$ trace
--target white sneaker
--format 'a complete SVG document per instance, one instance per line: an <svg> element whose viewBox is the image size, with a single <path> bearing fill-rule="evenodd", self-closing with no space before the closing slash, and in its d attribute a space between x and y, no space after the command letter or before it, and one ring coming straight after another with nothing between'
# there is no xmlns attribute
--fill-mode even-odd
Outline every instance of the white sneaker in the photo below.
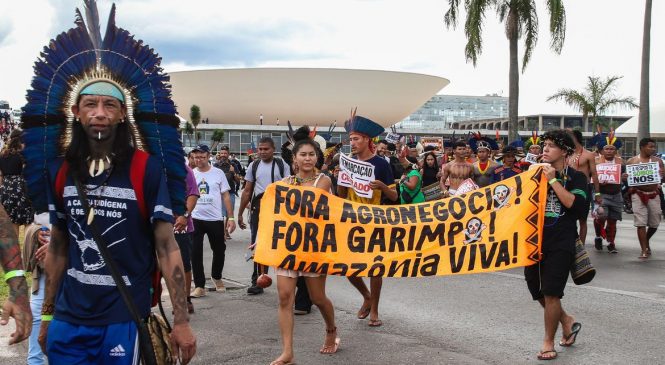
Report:
<svg viewBox="0 0 665 365"><path fill-rule="evenodd" d="M206 292L204 288L197 287L192 291L191 296L191 297L196 298L198 298L206 296Z"/></svg>
<svg viewBox="0 0 665 365"><path fill-rule="evenodd" d="M222 292L222 293L226 291L226 289L225 287L222 279L216 280L218 279L211 278L213 283L215 284L216 291L218 292Z"/></svg>

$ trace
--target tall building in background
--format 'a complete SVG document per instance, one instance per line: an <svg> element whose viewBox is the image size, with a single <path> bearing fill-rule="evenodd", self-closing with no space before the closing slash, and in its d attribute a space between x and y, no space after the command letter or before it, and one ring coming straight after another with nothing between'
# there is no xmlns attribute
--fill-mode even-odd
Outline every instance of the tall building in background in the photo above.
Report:
<svg viewBox="0 0 665 365"><path fill-rule="evenodd" d="M416 111L400 122L396 124L396 129L409 130L409 129L438 131L451 129L453 122L508 117L508 98L493 94L484 96L450 95L435 95Z"/></svg>

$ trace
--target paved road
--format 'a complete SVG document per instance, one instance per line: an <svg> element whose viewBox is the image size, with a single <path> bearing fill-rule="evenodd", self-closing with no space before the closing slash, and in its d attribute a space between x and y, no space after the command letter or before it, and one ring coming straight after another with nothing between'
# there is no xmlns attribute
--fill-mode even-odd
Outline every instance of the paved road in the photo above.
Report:
<svg viewBox="0 0 665 365"><path fill-rule="evenodd" d="M384 326L376 329L368 327L366 321L354 319L362 300L345 278L333 277L328 278L327 291L335 306L342 348L335 356L324 356L317 353L325 335L323 321L315 308L310 315L296 317L295 336L296 358L299 364L519 364L540 363L535 357L543 335L542 311L530 298L520 269L505 272L451 277L385 280L380 309ZM584 286L568 285L563 302L565 309L583 324L577 345L561 350L556 364L665 364L665 349L662 344L665 337L665 234L658 232L653 241L654 257L645 263L638 260L639 248L630 216L618 228L617 246L620 252L616 255L592 249L592 233L587 239L592 261L599 271L593 282ZM276 290L274 285L261 296L247 296L242 288L229 290L224 294L212 292L205 298L195 299L196 312L190 320L200 342L195 364L267 364L280 353L280 339L276 316ZM249 236L246 231L240 231L228 242L227 259L224 275L230 287L235 282L247 285L252 266L242 259ZM3 328L0 332L0 364L17 364L25 355L24 347L6 348L7 330Z"/></svg>

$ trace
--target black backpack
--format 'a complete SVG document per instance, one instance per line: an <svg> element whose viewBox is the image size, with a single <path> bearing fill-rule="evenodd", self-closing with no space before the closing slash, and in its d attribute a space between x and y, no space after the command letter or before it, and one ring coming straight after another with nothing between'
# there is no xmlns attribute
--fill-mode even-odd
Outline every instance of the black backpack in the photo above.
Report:
<svg viewBox="0 0 665 365"><path fill-rule="evenodd" d="M272 169L274 172L274 168L276 164L278 168L280 173L280 179L285 177L284 174L285 169L284 166L284 160L278 157L274 157L273 160ZM256 160L252 162L252 175L256 181L256 174L261 160ZM275 181L274 174L272 174L271 179L273 183Z"/></svg>

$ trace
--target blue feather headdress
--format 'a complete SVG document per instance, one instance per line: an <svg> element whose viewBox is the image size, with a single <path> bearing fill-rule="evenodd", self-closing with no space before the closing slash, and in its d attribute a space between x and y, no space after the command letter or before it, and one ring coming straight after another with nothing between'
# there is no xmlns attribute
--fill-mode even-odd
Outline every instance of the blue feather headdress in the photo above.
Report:
<svg viewBox="0 0 665 365"><path fill-rule="evenodd" d="M184 214L185 181L186 172L183 159L184 152L178 131L179 120L176 116L176 108L171 98L169 79L160 66L161 58L148 46L137 40L127 31L115 25L115 3L111 9L105 35L101 36L97 6L95 0L85 0L85 22L80 10L76 10L75 27L60 34L44 48L34 66L35 73L21 117L25 147L23 153L26 163L24 172L28 193L37 212L47 211L47 166L49 162L64 155L71 142L72 125L75 119L70 107L76 104L80 91L92 83L103 81L113 84L123 93L134 146L158 158L165 172L173 210L177 214Z"/></svg>

